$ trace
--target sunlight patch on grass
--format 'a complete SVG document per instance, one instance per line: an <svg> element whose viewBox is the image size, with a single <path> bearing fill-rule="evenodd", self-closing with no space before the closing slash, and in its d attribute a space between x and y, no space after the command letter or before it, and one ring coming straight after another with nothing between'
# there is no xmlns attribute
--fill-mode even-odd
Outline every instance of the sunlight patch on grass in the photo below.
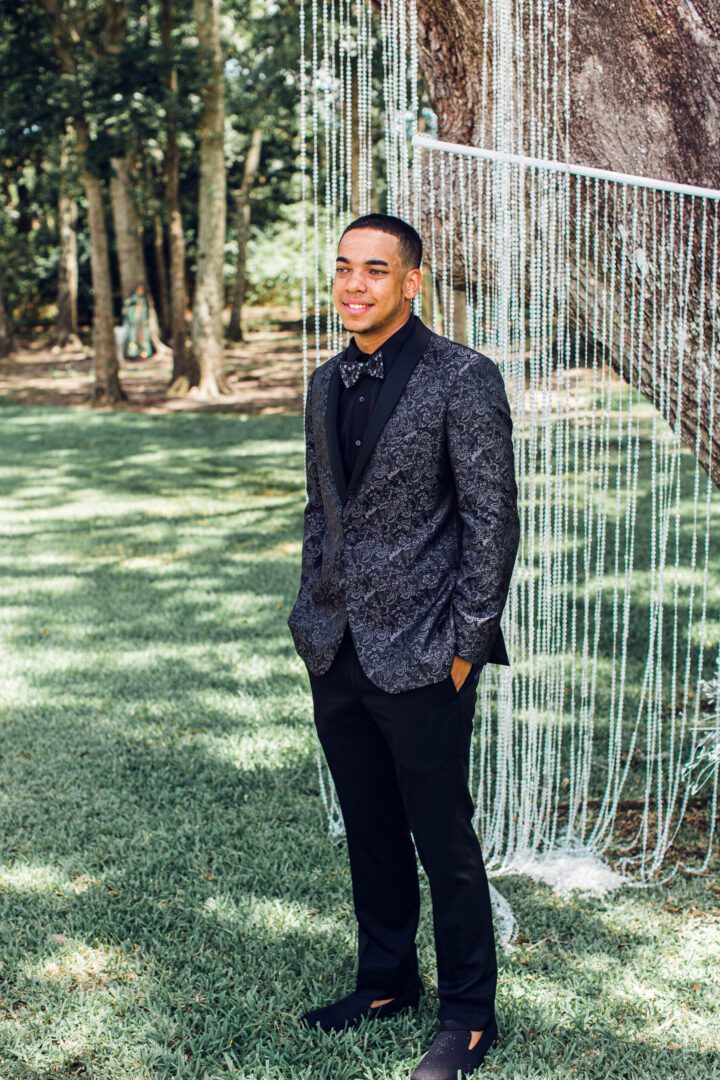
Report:
<svg viewBox="0 0 720 1080"><path fill-rule="evenodd" d="M125 570L157 570L161 572L167 565L172 563L182 556L176 553L168 552L153 555L139 556L129 557L120 561L119 567Z"/></svg>
<svg viewBox="0 0 720 1080"><path fill-rule="evenodd" d="M291 454L304 455L305 449L304 442L296 439L275 440L271 441L255 439L246 441L234 446L228 447L226 453L228 458L238 457L239 458L275 456L285 457Z"/></svg>
<svg viewBox="0 0 720 1080"><path fill-rule="evenodd" d="M22 862L0 866L0 892L31 894L51 894L55 896L79 896L102 884L104 875L90 875L86 873L77 873L69 876L54 866Z"/></svg>
<svg viewBox="0 0 720 1080"><path fill-rule="evenodd" d="M261 940L296 933L305 936L325 937L339 934L344 937L349 931L337 918L321 913L318 909L293 901L274 898L259 897L252 894L246 894L235 899L225 895L217 895L207 898L203 909L221 922L241 926L245 932L253 932Z"/></svg>
<svg viewBox="0 0 720 1080"><path fill-rule="evenodd" d="M64 941L50 956L20 965L17 975L20 998L8 1013L0 1007L0 1059L3 1077L94 1075L97 1060L107 1059L107 1071L103 1067L101 1075L126 1080L139 1080L152 1074L137 1063L137 1046L146 1046L154 1034L152 1024L146 1020L149 985L146 976L136 969L139 960L114 946L93 946L56 934ZM26 1009L26 999L37 998L38 1013ZM108 1039L113 1041L113 1055L107 1053ZM20 1072L10 1071L10 1062L15 1062Z"/></svg>
<svg viewBox="0 0 720 1080"><path fill-rule="evenodd" d="M53 957L28 966L26 973L29 977L36 976L42 979L71 984L69 988L88 991L103 988L111 981L131 981L136 979L137 975L127 963L122 950L117 947L91 947L86 944L69 943L61 948Z"/></svg>
<svg viewBox="0 0 720 1080"><path fill-rule="evenodd" d="M0 865L0 890L11 892L36 893L50 893L59 890L68 891L70 884L66 876L55 867L45 864L19 863Z"/></svg>
<svg viewBox="0 0 720 1080"><path fill-rule="evenodd" d="M261 732L256 732L248 736L212 736L204 733L196 735L196 741L201 742L206 751L218 761L231 765L244 772L251 772L258 769L279 768L297 764L298 760L307 754L307 739L302 731L295 731L279 724L272 724Z"/></svg>
<svg viewBox="0 0 720 1080"><path fill-rule="evenodd" d="M273 546L265 548L262 553L263 558L273 558L282 557L293 560L293 564L302 551L302 543L299 541L295 542L283 542ZM253 551L236 552L231 556L232 562L258 563L258 553Z"/></svg>
<svg viewBox="0 0 720 1080"><path fill-rule="evenodd" d="M44 593L67 594L83 587L83 580L79 575L58 575L51 577L44 577L42 587ZM26 596L32 584L32 579L29 575L25 577L20 577L15 581L7 581L2 584L2 597ZM11 613L6 610L2 612L4 617Z"/></svg>

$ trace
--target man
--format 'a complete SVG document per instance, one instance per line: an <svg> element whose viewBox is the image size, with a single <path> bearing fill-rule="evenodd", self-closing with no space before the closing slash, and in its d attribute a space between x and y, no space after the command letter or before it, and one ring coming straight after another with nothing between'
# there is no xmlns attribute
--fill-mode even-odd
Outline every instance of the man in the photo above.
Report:
<svg viewBox="0 0 720 1080"><path fill-rule="evenodd" d="M395 217L375 213L355 220L340 237L333 302L352 338L346 350L315 369L310 380L306 408L307 489L300 589L288 621L297 650L308 667L317 733L332 775L344 819L358 929L357 989L338 1001L304 1013L304 1022L329 1032L417 1006L422 991L415 943L420 901L415 846L430 883L437 962L440 1032L410 1080L454 1080L475 1070L497 1037L495 1017L496 961L488 886L479 842L471 823L473 804L468 787L469 750L479 674L485 663L509 664L500 624L518 547L519 527L510 411L500 371L491 359L431 332L410 310L421 285L422 240L411 226Z"/></svg>

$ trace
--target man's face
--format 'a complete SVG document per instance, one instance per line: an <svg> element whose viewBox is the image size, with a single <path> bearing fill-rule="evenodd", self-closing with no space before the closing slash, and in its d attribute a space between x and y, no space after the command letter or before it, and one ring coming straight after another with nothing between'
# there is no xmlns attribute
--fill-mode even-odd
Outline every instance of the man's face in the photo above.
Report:
<svg viewBox="0 0 720 1080"><path fill-rule="evenodd" d="M401 323L404 315L409 316L409 301L418 291L421 275L419 269L409 269L403 264L399 251L398 237L373 229L352 229L341 239L338 250L334 283L334 303L346 330L357 335L380 333L385 328Z"/></svg>

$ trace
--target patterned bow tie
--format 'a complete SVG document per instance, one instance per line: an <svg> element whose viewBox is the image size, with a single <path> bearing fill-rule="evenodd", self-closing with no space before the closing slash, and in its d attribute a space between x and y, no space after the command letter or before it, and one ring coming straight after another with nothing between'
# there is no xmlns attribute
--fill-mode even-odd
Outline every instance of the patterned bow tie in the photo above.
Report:
<svg viewBox="0 0 720 1080"><path fill-rule="evenodd" d="M382 379L384 375L384 364L381 349L365 360L344 358L339 364L341 376L345 387L349 388L353 386L363 373Z"/></svg>

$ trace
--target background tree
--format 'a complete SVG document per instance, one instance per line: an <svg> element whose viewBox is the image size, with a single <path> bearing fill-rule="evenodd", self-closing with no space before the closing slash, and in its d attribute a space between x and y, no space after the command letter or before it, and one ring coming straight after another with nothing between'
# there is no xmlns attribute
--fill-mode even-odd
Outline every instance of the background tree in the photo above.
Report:
<svg viewBox="0 0 720 1080"><path fill-rule="evenodd" d="M78 179L73 165L72 144L74 136L72 126L68 124L67 130L62 140L58 184L58 221L59 259L57 279L57 316L55 332L55 345L61 349L67 346L77 348L80 344L78 333L78 269L77 240L78 206L76 194Z"/></svg>
<svg viewBox="0 0 720 1080"><path fill-rule="evenodd" d="M178 138L179 109L178 94L178 76L173 5L170 0L161 0L160 11L161 43L164 62L164 84L166 92L166 138L164 158L164 186L169 244L170 333L173 358L171 386L196 384L198 380L197 364L191 352L185 348L185 321L186 291L185 242L180 195L180 158Z"/></svg>
<svg viewBox="0 0 720 1080"><path fill-rule="evenodd" d="M720 21L715 3L705 0L686 6L663 0L653 5L602 5L593 0L574 0L571 6L570 89L571 112L570 139L572 160L587 165L715 188L720 188L720 112L715 105L720 77ZM427 94L438 119L438 138L471 145L480 143L483 118L481 106L483 57L488 45L485 35L485 0L418 0L420 61ZM671 423L680 425L682 440L694 451L697 432L697 379L691 363L684 370L682 400L671 401ZM720 486L720 437L709 443L709 402L703 398L699 421L700 460ZM584 292L592 294L594 283L586 279L571 313L582 334L592 339L591 327L584 326ZM652 360L648 354L641 358L643 368L641 390L657 405L658 388L652 377ZM696 266L690 302L697 305L701 273ZM626 376L613 352L598 342L620 374ZM618 319L623 317L622 303L616 305ZM518 108L530 108L530 102L517 102ZM670 355L667 362L677 365L677 357ZM492 83L488 111L492 109Z"/></svg>
<svg viewBox="0 0 720 1080"><path fill-rule="evenodd" d="M4 297L2 278L0 278L0 358L8 357L12 352L13 346L12 333L7 313Z"/></svg>
<svg viewBox="0 0 720 1080"><path fill-rule="evenodd" d="M110 404L126 398L120 383L113 325L112 290L102 168L110 154L106 141L93 133L93 119L86 107L86 95L99 75L101 82L119 82L121 74L115 59L121 54L127 23L127 3L108 0L100 7L82 7L59 0L41 0L49 21L49 32L67 92L68 117L72 120L75 133L74 145L86 198L90 239L93 294L93 349L95 382L92 399L99 404Z"/></svg>
<svg viewBox="0 0 720 1080"><path fill-rule="evenodd" d="M298 128L297 101L298 33L296 4L289 2L278 3L274 0L253 0L244 16L237 19L230 42L226 84L230 133L227 144L228 186L233 205L232 221L236 255L228 338L234 341L242 340L242 312L247 293L247 262L253 214L261 230L282 221L283 209L298 200L299 192L293 188L296 165Z"/></svg>
<svg viewBox="0 0 720 1080"><path fill-rule="evenodd" d="M232 193L235 203L235 210L237 241L237 255L231 314L228 330L228 339L235 341L243 340L242 321L242 311L245 300L247 280L247 251L251 214L251 194L259 169L263 135L262 127L256 127L253 131L245 157L242 180L240 186Z"/></svg>
<svg viewBox="0 0 720 1080"><path fill-rule="evenodd" d="M0 7L0 161L0 275L2 279L7 343L11 324L35 323L41 316L43 302L50 297L57 300L67 332L72 332L76 296L75 277L71 264L73 246L72 204L79 191L77 176L72 174L65 130L64 110L58 107L57 73L43 13L35 8L26 11L2 0ZM64 288L58 288L58 274L65 277Z"/></svg>
<svg viewBox="0 0 720 1080"><path fill-rule="evenodd" d="M226 184L224 150L224 65L220 21L220 0L194 0L193 8L199 44L198 64L203 73L202 104L199 125L200 180L198 194L198 250L192 325L192 343L199 370L198 394L209 398L227 392L224 360L222 315L224 303L223 271L226 217Z"/></svg>

